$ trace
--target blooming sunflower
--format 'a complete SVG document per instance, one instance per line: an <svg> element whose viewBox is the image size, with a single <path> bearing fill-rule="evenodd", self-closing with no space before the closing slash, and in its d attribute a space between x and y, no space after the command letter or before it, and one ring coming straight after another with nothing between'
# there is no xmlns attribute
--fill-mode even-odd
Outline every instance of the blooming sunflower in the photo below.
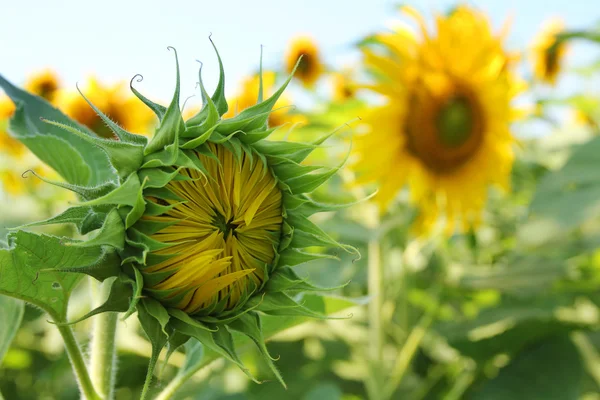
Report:
<svg viewBox="0 0 600 400"><path fill-rule="evenodd" d="M153 346L149 378L164 345L174 349L194 337L209 349L237 364L247 373L236 353L232 332L236 331L251 337L278 379L283 381L266 349L261 328L261 314L324 317L303 306L297 296L301 291L320 290L296 275L292 267L311 260L332 257L317 248L332 247L354 252L353 248L338 243L308 219L315 213L340 208L311 201L310 193L334 175L341 168L302 165L303 161L332 134L311 143L266 140L275 128L268 128L267 119L292 76L269 98L245 109L234 117L223 119L229 107L224 95L224 72L219 56L220 78L215 93L209 97L200 78L203 107L197 114L184 121L180 110L179 67L175 93L169 107L153 103L132 87L134 94L156 114L161 122L151 139L127 132L91 103L100 118L118 139L110 140L98 137L87 127L72 120L0 78L0 84L19 106L12 124L19 137L38 135L38 140L61 141L60 152L74 157L57 157L51 152L36 153L65 178L67 183L48 182L76 192L82 202L57 216L38 224L73 223L89 238L83 241L65 238L55 244L63 250L82 248L98 257L87 264L75 257L72 265L61 264L48 270L70 273L86 273L99 280L116 277L107 302L87 316L107 311L136 312ZM85 168L72 168L78 151L85 152L84 160L95 164L86 175ZM23 232L16 232L9 239L12 251L18 252ZM147 394L148 380L142 397Z"/></svg>
<svg viewBox="0 0 600 400"><path fill-rule="evenodd" d="M421 16L413 9L405 7L404 11L416 19L421 29L420 39L405 28L377 35L372 43L363 48L365 64L375 73L378 80L370 88L386 97L384 105L368 110L364 118L365 135L359 138L354 166L361 175L359 182L379 181L378 202L383 209L393 200L402 187L409 184L412 201L421 208L418 228L429 229L442 213L447 217L449 231L453 228L456 217L461 217L466 226L477 222L486 197L487 186L492 183L507 187L513 159L512 144L514 140L509 130L509 123L513 115L510 103L517 90L516 80L511 71L510 58L503 49L501 38L494 36L484 15L466 6L460 6L447 16L437 16L436 21L437 32L429 33Z"/></svg>
<svg viewBox="0 0 600 400"><path fill-rule="evenodd" d="M316 82L322 75L324 68L318 48L314 40L307 36L300 36L295 38L290 42L287 53L285 57L285 68L288 73L291 73L299 58L302 57L294 76L307 88L313 88Z"/></svg>
<svg viewBox="0 0 600 400"><path fill-rule="evenodd" d="M258 98L260 85L260 75L254 75L243 80L239 91L235 97L230 101L231 107L223 116L223 118L232 118L240 112L256 104ZM291 118L288 113L291 104L290 99L282 95L274 106L274 110L269 116L268 122L270 127L277 127L291 120ZM274 92L276 75L273 71L265 71L262 75L262 83L264 92L267 97Z"/></svg>
<svg viewBox="0 0 600 400"><path fill-rule="evenodd" d="M90 106L88 101L92 103L102 112L109 116L113 121L126 130L146 135L150 134L155 121L153 113L136 97L125 92L125 84L119 83L109 86L101 84L95 77L90 77L82 91L82 95L72 91L62 91L57 101L60 109L64 111L67 115L90 129L100 136L106 138L115 138L112 131L95 111Z"/></svg>
<svg viewBox="0 0 600 400"><path fill-rule="evenodd" d="M564 31L564 23L560 18L556 18L546 21L540 32L534 42L533 49L533 59L535 76L540 80L549 84L555 85L564 59L567 48L565 43L557 40L557 35Z"/></svg>

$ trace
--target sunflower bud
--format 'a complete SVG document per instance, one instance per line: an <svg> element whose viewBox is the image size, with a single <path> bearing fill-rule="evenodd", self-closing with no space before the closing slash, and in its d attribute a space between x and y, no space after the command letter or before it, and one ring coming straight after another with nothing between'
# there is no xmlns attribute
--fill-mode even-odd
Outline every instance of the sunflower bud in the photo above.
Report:
<svg viewBox="0 0 600 400"><path fill-rule="evenodd" d="M299 304L296 294L301 291L320 290L297 276L292 267L314 259L331 258L328 254L307 251L320 247L334 247L353 253L355 249L338 243L308 219L313 213L340 208L313 202L309 194L334 175L340 167L307 166L301 163L332 134L326 135L312 144L265 140L275 129L268 126L269 116L291 78L270 97L245 109L232 118L223 118L229 109L224 94L224 71L217 51L221 75L214 94L209 96L199 75L200 88L204 106L197 114L184 121L179 102L179 70L177 56L177 81L174 96L168 107L154 103L132 86L133 93L156 114L160 122L152 139L128 132L114 122L93 103L88 102L117 140L100 138L85 126L73 121L43 101L15 87L0 77L0 84L18 106L11 125L18 138L36 136L35 153L64 177L67 183L46 181L77 193L82 202L55 217L37 224L74 223L89 238L83 241L65 238L55 245L67 249L82 249L96 261L83 263L73 256L73 263L63 262L52 271L85 273L101 281L116 276L107 302L83 318L107 311L136 312L153 346L152 369L162 348L168 344L172 350L194 337L211 350L235 363L248 373L237 356L231 332L237 331L250 337L258 346L275 375L283 383L264 345L260 318L262 314L325 317ZM57 142L66 158L51 153ZM18 248L19 242L17 237L12 243Z"/></svg>

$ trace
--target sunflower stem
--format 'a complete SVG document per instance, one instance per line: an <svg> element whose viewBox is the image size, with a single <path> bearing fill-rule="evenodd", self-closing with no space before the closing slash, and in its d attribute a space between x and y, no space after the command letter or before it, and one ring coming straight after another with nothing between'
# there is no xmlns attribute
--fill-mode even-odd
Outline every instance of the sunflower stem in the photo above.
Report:
<svg viewBox="0 0 600 400"><path fill-rule="evenodd" d="M102 400L94 388L83 357L80 346L77 342L72 330L71 326L63 325L56 325L61 335L78 383L84 399L89 400Z"/></svg>
<svg viewBox="0 0 600 400"><path fill-rule="evenodd" d="M381 255L380 242L377 237L368 242L368 293L370 298L369 307L369 359L373 367L370 382L368 386L369 397L373 399L380 399L381 384L380 380L384 369L383 362L384 330L382 316L382 310L384 298L383 267L380 259ZM378 226L378 215L375 215L373 226Z"/></svg>
<svg viewBox="0 0 600 400"><path fill-rule="evenodd" d="M90 373L93 384L99 394L103 399L110 400L114 399L114 389L116 366L116 331L118 319L118 313L108 312L95 315L90 347L91 351L90 366ZM93 299L93 306L97 307L101 306L109 295L112 282L112 280L101 283L90 278L90 283Z"/></svg>

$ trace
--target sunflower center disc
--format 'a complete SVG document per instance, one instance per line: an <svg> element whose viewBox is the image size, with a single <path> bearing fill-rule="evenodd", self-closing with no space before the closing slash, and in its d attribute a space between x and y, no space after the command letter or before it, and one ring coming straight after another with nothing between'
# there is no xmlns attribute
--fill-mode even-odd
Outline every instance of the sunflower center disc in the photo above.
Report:
<svg viewBox="0 0 600 400"><path fill-rule="evenodd" d="M451 98L440 110L437 119L437 126L440 140L443 145L450 147L458 147L465 143L471 136L473 129L473 110L467 98L460 96Z"/></svg>

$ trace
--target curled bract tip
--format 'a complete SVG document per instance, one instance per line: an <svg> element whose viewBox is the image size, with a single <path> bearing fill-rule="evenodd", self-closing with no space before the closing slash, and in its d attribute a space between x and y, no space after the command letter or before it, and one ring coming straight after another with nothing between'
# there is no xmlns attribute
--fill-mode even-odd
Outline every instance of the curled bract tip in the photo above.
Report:
<svg viewBox="0 0 600 400"><path fill-rule="evenodd" d="M132 86L134 80L139 83L143 81L144 79L143 75L142 75L138 73L131 78L130 82L130 86Z"/></svg>

